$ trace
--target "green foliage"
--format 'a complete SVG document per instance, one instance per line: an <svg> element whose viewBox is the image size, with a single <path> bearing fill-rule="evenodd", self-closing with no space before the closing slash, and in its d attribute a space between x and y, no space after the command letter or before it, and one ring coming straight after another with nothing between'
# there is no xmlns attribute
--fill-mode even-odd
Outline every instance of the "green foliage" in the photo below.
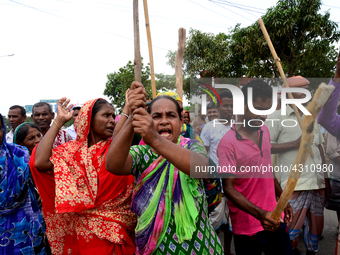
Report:
<svg viewBox="0 0 340 255"><path fill-rule="evenodd" d="M73 120L72 119L70 120L63 125L63 129L65 129L69 127L73 124Z"/></svg>
<svg viewBox="0 0 340 255"><path fill-rule="evenodd" d="M29 116L28 115L25 122L34 123L32 118Z"/></svg>
<svg viewBox="0 0 340 255"><path fill-rule="evenodd" d="M118 107L116 108L122 108L125 103L125 93L128 88L130 88L131 84L134 80L134 65L130 60L125 67L120 68L118 72L111 73L107 75L108 80L104 91L104 95L108 96L112 103ZM156 82L156 86L157 90L174 90L176 81L175 75L166 75L161 73L159 74L155 74ZM146 90L148 99L152 99L152 92L150 74L150 70L149 63L145 68L142 63L142 83Z"/></svg>
<svg viewBox="0 0 340 255"><path fill-rule="evenodd" d="M211 33L205 33L194 29L190 29L188 38L186 44L183 60L183 72L184 76L197 77L198 75L201 77L228 77L237 75L233 63L229 60L230 54L229 48L230 36L222 33L215 35ZM169 51L167 55L168 60L167 64L174 68L175 64L176 51Z"/></svg>
<svg viewBox="0 0 340 255"><path fill-rule="evenodd" d="M269 8L267 12L262 18L277 54L281 61L282 66L287 77L299 75L306 77L330 77L334 74L337 57L337 49L331 45L340 39L340 33L337 23L330 20L330 12L321 13L321 0L279 0L276 6ZM227 34L222 33L215 35L191 29L187 39L183 62L183 74L187 77L201 77L206 78L213 77L217 78L230 77L236 77L279 78L280 74L259 25L255 23L242 29L239 24ZM169 51L167 55L168 60L167 64L174 68L176 51ZM186 87L184 83L184 93L190 97L190 86Z"/></svg>
<svg viewBox="0 0 340 255"><path fill-rule="evenodd" d="M156 86L157 90L173 90L175 89L176 79L175 75L166 75L162 73L158 74L155 74L156 82Z"/></svg>
<svg viewBox="0 0 340 255"><path fill-rule="evenodd" d="M125 67L120 68L118 72L111 73L107 75L108 80L104 91L104 95L108 96L112 103L118 107L118 108L122 108L125 102L125 93L128 88L130 88L131 84L134 80L134 65L130 60ZM142 83L146 90L148 98L152 98L151 81L149 78L150 74L150 68L147 64L146 68L142 62Z"/></svg>
<svg viewBox="0 0 340 255"><path fill-rule="evenodd" d="M270 8L262 18L278 56L281 60L284 71L287 77L298 75L306 77L330 77L334 74L336 59L336 50L331 44L339 40L340 36L337 23L330 20L330 16L329 11L323 14L319 13L321 6L321 0L280 0L275 7ZM277 67L259 26L256 22L250 26L242 29L238 24L232 32L230 46L231 54L237 64L238 68L247 67L246 77L280 77Z"/></svg>
<svg viewBox="0 0 340 255"><path fill-rule="evenodd" d="M204 33L198 30L190 29L189 33L189 37L186 46L184 57L185 71L188 75L193 76L197 76L198 74L202 77L223 77L230 76L232 66L229 61L229 42L230 36L223 33L220 33L215 36L214 34L210 33Z"/></svg>
<svg viewBox="0 0 340 255"><path fill-rule="evenodd" d="M8 133L11 129L11 128L8 118L5 116L3 116L5 124L5 126Z"/></svg>

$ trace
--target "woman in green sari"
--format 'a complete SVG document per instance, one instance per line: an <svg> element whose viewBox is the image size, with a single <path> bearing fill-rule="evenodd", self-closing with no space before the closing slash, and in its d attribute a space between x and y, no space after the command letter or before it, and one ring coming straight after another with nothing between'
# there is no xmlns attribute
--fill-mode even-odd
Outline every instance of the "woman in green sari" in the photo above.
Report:
<svg viewBox="0 0 340 255"><path fill-rule="evenodd" d="M130 107L130 116L126 118L125 124L112 142L108 151L105 162L107 170L117 175L125 175L134 174L136 182L131 209L137 216L138 222L136 229L136 254L223 254L221 243L209 222L207 211L207 205L201 180L190 178L190 169L194 170L194 164L200 166L208 166L208 160L204 146L197 141L185 138L180 135L183 122L180 108L176 100L168 96L160 96L153 100L148 108L148 112L144 109L146 94L142 84L134 82L129 93L128 100ZM129 146L135 132L141 135L146 145Z"/></svg>

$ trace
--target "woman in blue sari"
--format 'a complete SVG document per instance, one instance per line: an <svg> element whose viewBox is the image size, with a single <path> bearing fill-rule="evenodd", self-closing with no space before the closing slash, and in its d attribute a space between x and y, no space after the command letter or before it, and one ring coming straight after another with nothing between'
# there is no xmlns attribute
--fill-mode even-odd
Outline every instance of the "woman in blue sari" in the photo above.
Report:
<svg viewBox="0 0 340 255"><path fill-rule="evenodd" d="M51 254L45 232L45 224L40 210L37 201L35 194L34 187L28 164L30 156L28 150L16 144L7 144L5 139L6 129L2 115L0 113L0 254L6 255L37 254Z"/></svg>

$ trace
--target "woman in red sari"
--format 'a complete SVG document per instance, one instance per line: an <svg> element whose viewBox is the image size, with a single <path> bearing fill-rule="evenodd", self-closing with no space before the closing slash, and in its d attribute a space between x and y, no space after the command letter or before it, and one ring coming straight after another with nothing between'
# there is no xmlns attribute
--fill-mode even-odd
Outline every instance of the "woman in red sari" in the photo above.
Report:
<svg viewBox="0 0 340 255"><path fill-rule="evenodd" d="M42 200L44 217L47 227L46 231L53 254L115 254L123 255L134 254L135 247L133 239L136 220L135 215L130 211L131 195L133 187L133 177L114 176L105 169L105 156L111 143L111 139L115 125L113 107L105 99L97 99L86 102L81 109L75 123L77 138L52 150L53 142L59 130L72 116L72 111L70 112L72 105L68 106L69 101L62 97L58 103L58 115L48 132L34 150L31 157L30 164L32 174Z"/></svg>

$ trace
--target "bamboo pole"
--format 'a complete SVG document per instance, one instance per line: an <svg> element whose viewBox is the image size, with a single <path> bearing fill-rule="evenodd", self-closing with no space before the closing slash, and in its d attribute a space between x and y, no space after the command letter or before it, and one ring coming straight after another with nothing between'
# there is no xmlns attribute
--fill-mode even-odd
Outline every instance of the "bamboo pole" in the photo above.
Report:
<svg viewBox="0 0 340 255"><path fill-rule="evenodd" d="M176 93L181 97L179 98L183 98L183 76L182 63L184 54L186 38L186 31L184 28L180 28L179 31L179 41L178 48L175 61L175 65L176 85Z"/></svg>
<svg viewBox="0 0 340 255"><path fill-rule="evenodd" d="M154 70L153 53L151 37L151 33L149 19L148 11L147 0L143 0L144 8L145 21L147 36L148 43L149 55L150 64L151 78L152 92L153 100L156 96L156 88Z"/></svg>
<svg viewBox="0 0 340 255"><path fill-rule="evenodd" d="M142 66L141 61L140 47L139 28L139 23L138 4L138 0L133 0L133 11L134 31L134 73L135 81L141 82L141 70Z"/></svg>
<svg viewBox="0 0 340 255"><path fill-rule="evenodd" d="M283 69L281 65L281 61L278 57L272 43L268 33L262 19L260 17L258 20L258 24L259 24L262 31L266 40L270 50L272 54L284 84L284 86L288 88L289 86L286 79ZM300 128L302 128L302 122L299 111L298 110L296 106L297 105L291 105L293 109L299 124ZM293 99L291 92L287 92L288 96L290 99ZM310 150L310 154L312 158L314 158L314 154L312 150Z"/></svg>
<svg viewBox="0 0 340 255"><path fill-rule="evenodd" d="M317 89L311 102L306 109L313 115L308 115L304 116L302 126L302 136L300 145L298 153L292 168L286 185L274 210L272 214L272 218L278 220L280 217L282 212L287 205L290 198L294 190L302 171L300 170L304 170L304 165L308 157L308 152L310 151L313 139L315 123L317 116L319 112L322 108L329 98L331 94L334 89L334 85L328 85L322 82Z"/></svg>

